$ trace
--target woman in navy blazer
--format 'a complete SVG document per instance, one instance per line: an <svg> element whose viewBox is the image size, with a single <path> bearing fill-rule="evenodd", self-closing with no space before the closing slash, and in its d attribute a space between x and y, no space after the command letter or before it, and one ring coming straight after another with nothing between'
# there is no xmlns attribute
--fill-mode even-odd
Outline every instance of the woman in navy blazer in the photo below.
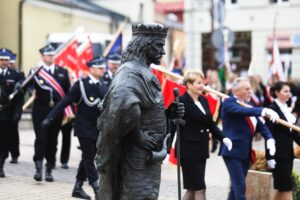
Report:
<svg viewBox="0 0 300 200"><path fill-rule="evenodd" d="M187 92L179 98L180 102L184 103L185 109L184 119L186 124L180 127L180 149L181 163L183 175L184 188L187 190L183 198L184 200L201 199L205 199L205 189L206 189L204 177L205 177L205 171L206 159L209 158L209 150L208 146L209 142L209 133L211 133L217 138L225 144L228 148L230 150L232 146L230 139L224 137L220 130L212 120L212 116L209 109L207 100L202 96L204 75L201 71L188 72L184 78L184 82L187 87Z"/></svg>
<svg viewBox="0 0 300 200"><path fill-rule="evenodd" d="M272 133L274 138L276 142L276 152L274 156L271 156L267 151L266 155L268 162L269 167L273 169L272 172L273 173L274 187L276 191L274 195L274 200L292 200L292 180L291 175L293 167L294 152L293 149L293 143L294 139L299 146L300 142L300 134L288 128L279 124L275 124L268 122L266 124ZM279 81L272 86L271 91L272 96L276 99L271 103L269 107L278 113L279 117L284 120L290 123L295 124L296 118L291 112L286 103L291 97L291 93L289 85L285 82Z"/></svg>

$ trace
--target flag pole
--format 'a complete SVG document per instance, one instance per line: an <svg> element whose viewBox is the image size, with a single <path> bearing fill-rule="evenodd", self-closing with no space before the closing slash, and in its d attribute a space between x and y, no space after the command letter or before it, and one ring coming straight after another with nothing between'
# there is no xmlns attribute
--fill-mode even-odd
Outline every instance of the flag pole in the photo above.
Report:
<svg viewBox="0 0 300 200"><path fill-rule="evenodd" d="M163 68L159 66L153 66L152 64L151 68L155 69L167 74L168 75L173 78L179 80L183 80L183 77L179 75L169 71L168 70ZM277 119L276 122L284 126L292 129L300 133L300 127L293 124L291 124L286 121L281 119ZM208 92L212 93L222 98L229 98L229 96L225 94L213 89L208 86L203 86L203 89ZM252 107L252 106L245 103L241 102L238 101L239 104L245 107Z"/></svg>
<svg viewBox="0 0 300 200"><path fill-rule="evenodd" d="M176 145L177 165L177 171L178 189L178 200L181 200L181 181L180 168L181 164L180 151L180 118L178 118L174 120L174 121L176 125L176 132L177 136ZM174 88L174 90L175 102L179 103L179 90L178 88Z"/></svg>
<svg viewBox="0 0 300 200"><path fill-rule="evenodd" d="M25 111L33 102L35 98L35 91L31 96L24 104L22 107L22 110Z"/></svg>
<svg viewBox="0 0 300 200"><path fill-rule="evenodd" d="M110 51L118 37L122 32L125 28L128 22L128 18L126 18L124 22L120 25L117 31L114 36L113 40L110 41L110 42L103 52L102 56L105 57L109 54Z"/></svg>

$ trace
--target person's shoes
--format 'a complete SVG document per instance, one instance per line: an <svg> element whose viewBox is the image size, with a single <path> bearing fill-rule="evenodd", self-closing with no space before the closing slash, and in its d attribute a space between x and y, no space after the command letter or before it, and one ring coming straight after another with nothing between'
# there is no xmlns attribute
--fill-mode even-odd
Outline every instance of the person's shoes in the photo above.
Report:
<svg viewBox="0 0 300 200"><path fill-rule="evenodd" d="M42 174L43 162L41 161L36 161L35 164L36 168L36 172L34 176L34 178L35 180L40 182L41 180L42 182Z"/></svg>
<svg viewBox="0 0 300 200"><path fill-rule="evenodd" d="M99 188L100 190L99 185L99 181L97 180L95 181L91 184L91 185L94 191L95 195L95 199L100 199L98 198L99 194Z"/></svg>
<svg viewBox="0 0 300 200"><path fill-rule="evenodd" d="M56 164L52 164L54 165L51 165L51 169L54 170L56 169ZM46 162L45 165L46 169L48 166L48 164Z"/></svg>
<svg viewBox="0 0 300 200"><path fill-rule="evenodd" d="M61 168L66 169L70 168L69 167L67 163L62 163L61 166Z"/></svg>
<svg viewBox="0 0 300 200"><path fill-rule="evenodd" d="M88 199L90 200L91 198L90 196L86 194L84 190L82 189L83 181L78 180L77 179L72 193L72 197L84 199Z"/></svg>
<svg viewBox="0 0 300 200"><path fill-rule="evenodd" d="M54 180L52 173L52 169L50 168L51 169L47 169L45 175L45 180L48 182L53 182Z"/></svg>
<svg viewBox="0 0 300 200"><path fill-rule="evenodd" d="M10 163L15 164L19 163L18 162L18 158L16 157L12 157L12 161L11 159Z"/></svg>
<svg viewBox="0 0 300 200"><path fill-rule="evenodd" d="M0 178L4 178L5 176L5 174L3 168L0 168Z"/></svg>

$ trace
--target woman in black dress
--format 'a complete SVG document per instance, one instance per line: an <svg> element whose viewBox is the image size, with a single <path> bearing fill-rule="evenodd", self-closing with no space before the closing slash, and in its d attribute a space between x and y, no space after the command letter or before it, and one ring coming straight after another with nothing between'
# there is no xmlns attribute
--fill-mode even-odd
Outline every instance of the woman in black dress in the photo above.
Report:
<svg viewBox="0 0 300 200"><path fill-rule="evenodd" d="M276 142L276 152L274 156L270 156L266 150L267 163L272 170L274 182L274 187L276 190L273 200L292 200L292 182L291 175L293 167L294 152L293 149L293 143L294 139L299 146L300 142L300 138L299 133L292 131L291 129L276 123L272 123L269 121L265 122L272 133L274 138ZM289 85L285 82L278 81L271 88L271 93L275 100L271 103L269 107L278 113L281 119L285 120L293 124L296 122L296 117L291 113L291 109L288 107L286 102L290 99L291 95L290 89Z"/></svg>
<svg viewBox="0 0 300 200"><path fill-rule="evenodd" d="M180 102L184 103L185 109L184 119L186 124L180 127L180 135L181 143L180 147L181 163L184 187L187 190L183 198L184 200L205 199L205 191L206 187L205 182L205 172L206 160L209 156L209 133L212 133L215 137L221 141L231 150L232 146L231 139L225 138L220 130L213 121L206 98L201 95L203 91L203 84L204 76L202 72L193 71L195 72L188 72L184 78L184 82L187 87L187 92L179 98Z"/></svg>

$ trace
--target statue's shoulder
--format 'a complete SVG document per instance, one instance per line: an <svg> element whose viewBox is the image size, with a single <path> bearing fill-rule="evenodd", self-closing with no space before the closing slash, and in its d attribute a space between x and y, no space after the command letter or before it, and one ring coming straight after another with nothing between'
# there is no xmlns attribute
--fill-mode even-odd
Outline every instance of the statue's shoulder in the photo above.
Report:
<svg viewBox="0 0 300 200"><path fill-rule="evenodd" d="M153 74L150 67L138 62L134 61L129 61L121 65L121 67L120 71L123 71L125 73L135 75L139 77L142 77L146 79L152 79Z"/></svg>

